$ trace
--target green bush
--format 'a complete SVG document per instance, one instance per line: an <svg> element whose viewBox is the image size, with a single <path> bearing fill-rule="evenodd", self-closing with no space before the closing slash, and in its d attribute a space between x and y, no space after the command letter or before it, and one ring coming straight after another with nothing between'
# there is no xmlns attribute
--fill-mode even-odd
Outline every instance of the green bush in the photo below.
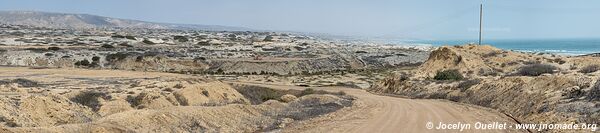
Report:
<svg viewBox="0 0 600 133"><path fill-rule="evenodd" d="M434 78L436 80L462 80L464 78L460 72L458 70L454 69L453 70L449 70L439 71L437 72Z"/></svg>
<svg viewBox="0 0 600 133"><path fill-rule="evenodd" d="M92 57L92 62L98 62L100 59L101 58L97 56L93 56L95 57Z"/></svg>
<svg viewBox="0 0 600 133"><path fill-rule="evenodd" d="M524 76L538 76L547 73L551 74L554 73L555 70L558 70L558 68L554 66L546 64L530 64L532 65L527 65L522 67L518 70L518 74Z"/></svg>
<svg viewBox="0 0 600 133"><path fill-rule="evenodd" d="M589 65L587 66L586 66L580 70L578 71L581 73L592 73L597 71L600 70L600 65Z"/></svg>
<svg viewBox="0 0 600 133"><path fill-rule="evenodd" d="M77 66L90 66L90 62L86 59L82 60L77 62L76 61L74 65Z"/></svg>

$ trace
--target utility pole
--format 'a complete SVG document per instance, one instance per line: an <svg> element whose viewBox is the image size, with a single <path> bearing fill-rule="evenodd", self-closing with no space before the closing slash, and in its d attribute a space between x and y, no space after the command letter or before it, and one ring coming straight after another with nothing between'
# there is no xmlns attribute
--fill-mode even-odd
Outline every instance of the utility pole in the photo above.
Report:
<svg viewBox="0 0 600 133"><path fill-rule="evenodd" d="M483 15L482 8L482 4L480 4L480 10L479 25L479 40L478 44L481 45L482 37L482 13Z"/></svg>

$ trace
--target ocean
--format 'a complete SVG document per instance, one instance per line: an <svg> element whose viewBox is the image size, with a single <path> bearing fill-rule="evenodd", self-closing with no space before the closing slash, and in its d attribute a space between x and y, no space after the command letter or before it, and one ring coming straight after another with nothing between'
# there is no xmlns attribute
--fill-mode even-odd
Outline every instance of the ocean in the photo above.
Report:
<svg viewBox="0 0 600 133"><path fill-rule="evenodd" d="M490 45L506 50L512 50L526 52L538 52L559 54L568 55L580 55L596 53L600 53L600 39L548 39L544 40L484 40L481 44ZM403 44L408 44L429 45L433 46L454 45L461 45L471 43L477 43L477 41L459 40L446 40L442 41L404 41Z"/></svg>

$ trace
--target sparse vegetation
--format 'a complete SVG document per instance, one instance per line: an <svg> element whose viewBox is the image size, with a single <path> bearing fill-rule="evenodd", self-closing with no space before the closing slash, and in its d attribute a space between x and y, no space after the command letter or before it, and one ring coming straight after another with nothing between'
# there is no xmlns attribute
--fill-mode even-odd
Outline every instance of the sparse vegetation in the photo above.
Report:
<svg viewBox="0 0 600 133"><path fill-rule="evenodd" d="M502 53L498 51L493 51L491 52L490 52L486 54L482 55L483 58L494 57Z"/></svg>
<svg viewBox="0 0 600 133"><path fill-rule="evenodd" d="M141 56L137 56L135 60L136 62L140 62L143 61L144 57L143 55L139 55Z"/></svg>
<svg viewBox="0 0 600 133"><path fill-rule="evenodd" d="M105 48L109 49L114 48L114 46L109 44L104 44L100 47Z"/></svg>
<svg viewBox="0 0 600 133"><path fill-rule="evenodd" d="M557 63L562 65L563 64L567 62L561 58L555 58L555 59L550 62L552 62Z"/></svg>
<svg viewBox="0 0 600 133"><path fill-rule="evenodd" d="M517 73L520 75L525 76L537 76L548 73L549 74L553 74L558 68L552 65L546 64L533 64L531 65L527 65L520 68Z"/></svg>
<svg viewBox="0 0 600 133"><path fill-rule="evenodd" d="M269 100L277 100L283 95L285 95L285 93L274 90L270 88L255 86L242 85L238 85L233 87L235 88L235 89L251 101L252 104L259 104Z"/></svg>
<svg viewBox="0 0 600 133"><path fill-rule="evenodd" d="M91 108L94 110L98 110L100 105L99 100L99 98L103 98L106 99L108 95L107 94L103 92L95 91L89 90L91 91L85 91L81 92L69 100Z"/></svg>
<svg viewBox="0 0 600 133"><path fill-rule="evenodd" d="M207 41L201 41L197 43L197 45L204 46L210 46L211 44Z"/></svg>
<svg viewBox="0 0 600 133"><path fill-rule="evenodd" d="M263 40L264 41L273 41L274 38L273 37L269 35L270 36L266 36Z"/></svg>
<svg viewBox="0 0 600 133"><path fill-rule="evenodd" d="M126 38L124 36L120 35L114 35L110 37L114 38Z"/></svg>
<svg viewBox="0 0 600 133"><path fill-rule="evenodd" d="M306 95L315 94L326 94L341 95L345 95L345 92L342 92L332 93L322 90L316 90L312 88L307 88L300 92L301 93L297 95L297 97L301 97Z"/></svg>
<svg viewBox="0 0 600 133"><path fill-rule="evenodd" d="M280 100L281 96L286 95L284 94L289 94L293 95L297 97L301 97L306 95L315 94L323 94L340 95L345 95L347 94L343 91L335 92L329 92L322 90L317 90L310 88L301 91L299 90L277 90L265 87L256 86L242 85L235 85L234 88L243 95L251 101L251 103L255 104L259 104L266 101L271 100Z"/></svg>
<svg viewBox="0 0 600 133"><path fill-rule="evenodd" d="M335 94L339 95L346 95L346 92L342 91L340 91Z"/></svg>
<svg viewBox="0 0 600 133"><path fill-rule="evenodd" d="M462 82L458 84L457 88L458 88L463 92L470 88L471 87L480 83L482 81L478 79L473 79L471 80L467 80Z"/></svg>
<svg viewBox="0 0 600 133"><path fill-rule="evenodd" d="M77 62L76 61L74 65L77 66L82 66L86 67L91 66L91 63L86 59L82 60Z"/></svg>
<svg viewBox="0 0 600 133"><path fill-rule="evenodd" d="M175 91L171 88L166 88L162 90L167 92L171 92Z"/></svg>
<svg viewBox="0 0 600 133"><path fill-rule="evenodd" d="M62 49L58 47L48 47L48 50L57 51Z"/></svg>
<svg viewBox="0 0 600 133"><path fill-rule="evenodd" d="M185 42L189 41L187 37L183 36L176 36L172 37L175 38L173 39L179 42Z"/></svg>
<svg viewBox="0 0 600 133"><path fill-rule="evenodd" d="M300 94L301 96L313 94L316 92L315 90L311 88L306 88L308 89L304 89Z"/></svg>
<svg viewBox="0 0 600 133"><path fill-rule="evenodd" d="M204 91L203 89L202 94L207 97L209 96L209 92L205 90Z"/></svg>
<svg viewBox="0 0 600 133"><path fill-rule="evenodd" d="M142 42L149 45L152 45L157 44L147 39L144 39Z"/></svg>
<svg viewBox="0 0 600 133"><path fill-rule="evenodd" d="M100 59L101 58L97 56L93 56L95 57L92 57L92 62L98 62Z"/></svg>
<svg viewBox="0 0 600 133"><path fill-rule="evenodd" d="M129 47L133 47L133 46L128 44L128 43L124 42L124 43L117 44L120 46L127 47L131 48Z"/></svg>
<svg viewBox="0 0 600 133"><path fill-rule="evenodd" d="M17 84L22 87L35 87L39 86L38 82L27 79L19 78L11 80L0 80L0 85L4 85L13 83Z"/></svg>
<svg viewBox="0 0 600 133"><path fill-rule="evenodd" d="M235 39L237 36L234 34L230 34L229 33L228 38L233 39Z"/></svg>
<svg viewBox="0 0 600 133"><path fill-rule="evenodd" d="M32 52L41 53L49 51L48 49L42 48L26 48L23 50L28 50Z"/></svg>
<svg viewBox="0 0 600 133"><path fill-rule="evenodd" d="M597 82L596 85L595 85L590 89L588 93L587 98L592 101L600 101L600 83Z"/></svg>
<svg viewBox="0 0 600 133"><path fill-rule="evenodd" d="M132 40L136 40L136 37L132 36L125 36L126 39Z"/></svg>
<svg viewBox="0 0 600 133"><path fill-rule="evenodd" d="M589 65L584 67L580 70L577 72L584 73L592 73L597 71L600 70L600 65L593 64L595 65Z"/></svg>
<svg viewBox="0 0 600 133"><path fill-rule="evenodd" d="M122 60L128 57L129 55L130 54L119 52L121 53L110 54L106 56L106 61L110 61L109 62Z"/></svg>
<svg viewBox="0 0 600 133"><path fill-rule="evenodd" d="M450 70L438 71L434 77L435 80L462 80L464 78L461 73L457 70L455 69Z"/></svg>
<svg viewBox="0 0 600 133"><path fill-rule="evenodd" d="M172 87L175 88L180 89L184 87L182 84L177 84L174 86Z"/></svg>

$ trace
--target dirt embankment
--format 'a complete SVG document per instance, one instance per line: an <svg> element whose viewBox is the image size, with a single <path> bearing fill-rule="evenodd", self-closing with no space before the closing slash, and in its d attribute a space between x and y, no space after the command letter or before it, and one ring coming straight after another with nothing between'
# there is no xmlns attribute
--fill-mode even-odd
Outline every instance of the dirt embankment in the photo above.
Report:
<svg viewBox="0 0 600 133"><path fill-rule="evenodd" d="M596 65L600 62L600 58L586 57L571 57L556 55L524 53L500 50L489 46L463 45L465 46L441 47L431 53L430 58L416 70L400 72L381 81L372 87L370 91L380 93L388 93L402 95L417 98L444 99L492 108L514 117L523 122L534 123L600 123L600 102L599 98L600 86L598 82L599 71L585 71L591 66ZM459 79L443 80L444 76L438 76L440 71L457 70L458 74L465 78Z"/></svg>

